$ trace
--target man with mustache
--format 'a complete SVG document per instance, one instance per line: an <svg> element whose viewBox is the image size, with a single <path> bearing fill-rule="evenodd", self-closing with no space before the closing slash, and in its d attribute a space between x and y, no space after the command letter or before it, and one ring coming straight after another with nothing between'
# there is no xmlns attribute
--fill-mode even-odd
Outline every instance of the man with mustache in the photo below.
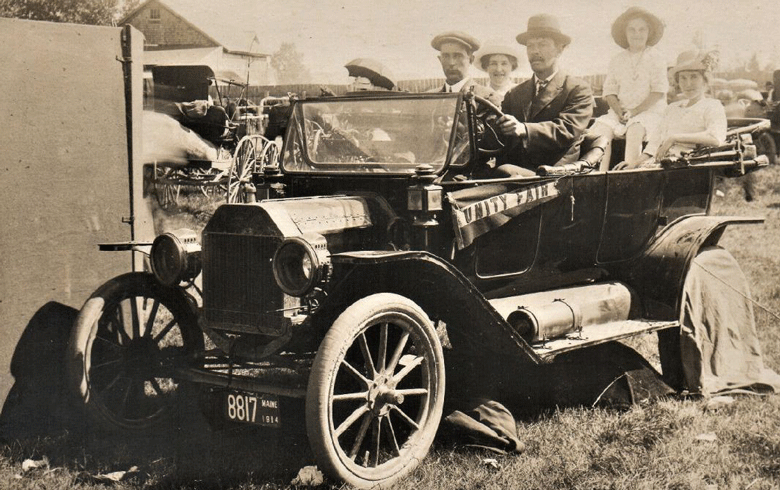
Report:
<svg viewBox="0 0 780 490"><path fill-rule="evenodd" d="M518 43L526 46L529 63L534 73L533 77L509 91L503 100L502 109L505 115L497 121L502 133L510 139L509 149L499 159L496 173L500 176L534 175L537 167L541 165L559 165L573 162L577 160L583 134L592 116L594 103L591 88L587 82L569 75L559 69L559 58L566 46L571 42L571 38L561 32L557 18L546 13L529 17L527 31L516 36Z"/></svg>
<svg viewBox="0 0 780 490"><path fill-rule="evenodd" d="M474 93L489 100L499 106L500 100L493 91L488 88L478 84L468 75L468 71L474 59L474 52L479 49L480 43L476 38L460 31L448 31L434 37L430 45L441 53L438 57L445 76L445 82L443 87L432 90L431 92L465 92L474 86Z"/></svg>

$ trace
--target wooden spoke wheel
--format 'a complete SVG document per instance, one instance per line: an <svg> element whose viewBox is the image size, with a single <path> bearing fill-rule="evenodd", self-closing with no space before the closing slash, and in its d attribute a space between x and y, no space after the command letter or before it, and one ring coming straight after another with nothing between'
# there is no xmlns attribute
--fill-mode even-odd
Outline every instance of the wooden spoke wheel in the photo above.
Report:
<svg viewBox="0 0 780 490"><path fill-rule="evenodd" d="M158 204L163 208L168 208L177 205L182 186L176 182L181 178L182 174L179 170L171 168L161 167L157 167L156 170L154 191Z"/></svg>
<svg viewBox="0 0 780 490"><path fill-rule="evenodd" d="M113 279L101 286L86 302L79 314L69 341L67 362L69 385L86 406L88 416L102 428L112 430L141 431L151 429L180 411L185 402L180 394L184 384L176 379L176 368L196 365L198 354L203 351L203 337L197 325L195 313L181 289L162 286L149 273L128 273Z"/></svg>
<svg viewBox="0 0 780 490"><path fill-rule="evenodd" d="M279 163L280 152L279 148L275 142L271 141L265 144L260 155L258 159L259 168L274 167L278 167Z"/></svg>
<svg viewBox="0 0 780 490"><path fill-rule="evenodd" d="M425 313L409 299L395 294L381 293L361 299L345 310L331 327L317 352L309 379L306 403L306 423L310 444L319 466L328 474L359 488L387 487L411 471L427 453L438 427L442 413L445 386L443 353L436 331Z"/></svg>
<svg viewBox="0 0 780 490"><path fill-rule="evenodd" d="M189 180L192 186L196 187L199 192L205 197L214 199L219 191L220 185L221 172L214 168L200 169L202 168L193 168L189 173ZM223 191L224 193L224 186L222 186Z"/></svg>
<svg viewBox="0 0 780 490"><path fill-rule="evenodd" d="M257 162L257 151L254 138L248 137L244 137L239 143L236 149L233 164L230 169L228 180L227 199L227 203L240 203L247 202L247 198L244 186L251 181L252 174L255 170Z"/></svg>

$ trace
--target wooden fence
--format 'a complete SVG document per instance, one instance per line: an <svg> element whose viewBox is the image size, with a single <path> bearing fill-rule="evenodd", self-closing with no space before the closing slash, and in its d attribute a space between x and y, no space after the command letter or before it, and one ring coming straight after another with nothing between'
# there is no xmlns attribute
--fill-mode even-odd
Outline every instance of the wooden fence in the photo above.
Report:
<svg viewBox="0 0 780 490"><path fill-rule="evenodd" d="M302 97L307 96L320 96L324 90L328 90L337 95L345 94L348 86L339 84L286 84L280 85L249 86L247 90L247 95L250 100L258 101L266 96L284 96L292 92ZM443 86L445 78L429 78L427 79L404 80L398 81L398 87L403 91L417 93L430 91ZM589 82L595 93L600 95L605 75L592 75L581 77ZM486 85L490 82L487 77L474 78L478 84ZM514 78L515 83L519 83L525 80L524 78Z"/></svg>

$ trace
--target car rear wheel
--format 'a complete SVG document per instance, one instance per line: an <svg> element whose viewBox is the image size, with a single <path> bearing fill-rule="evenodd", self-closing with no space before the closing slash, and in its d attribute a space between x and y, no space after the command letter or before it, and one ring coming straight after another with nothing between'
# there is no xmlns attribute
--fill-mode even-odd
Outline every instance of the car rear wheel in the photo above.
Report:
<svg viewBox="0 0 780 490"><path fill-rule="evenodd" d="M758 155L767 155L769 165L775 165L777 161L777 148L774 139L770 133L766 132L758 137L756 141L757 151Z"/></svg>
<svg viewBox="0 0 780 490"><path fill-rule="evenodd" d="M428 452L442 415L445 385L443 352L436 331L426 314L413 301L395 294L382 293L369 296L354 303L339 316L326 335L316 355L308 384L306 404L306 422L309 441L318 464L330 476L360 488L387 487L411 471Z"/></svg>
<svg viewBox="0 0 780 490"><path fill-rule="evenodd" d="M181 412L184 404L181 395L184 384L176 378L175 372L178 367L194 366L204 347L202 334L198 328L195 314L182 290L160 285L150 273L129 273L112 279L99 288L86 302L79 314L70 337L67 356L69 386L86 407L88 417L100 428L110 430L144 431L156 427L163 422L169 422L172 415Z"/></svg>

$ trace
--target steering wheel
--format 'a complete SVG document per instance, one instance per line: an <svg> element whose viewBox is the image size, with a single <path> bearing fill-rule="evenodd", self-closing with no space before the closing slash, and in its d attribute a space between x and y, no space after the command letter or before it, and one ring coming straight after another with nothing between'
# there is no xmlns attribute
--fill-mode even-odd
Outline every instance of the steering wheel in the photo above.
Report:
<svg viewBox="0 0 780 490"><path fill-rule="evenodd" d="M501 118L504 114L499 108L486 98L474 94L474 99L477 104L475 116L475 135L477 148L480 154L487 156L493 156L503 152L507 144L506 138L501 131L497 124L497 120Z"/></svg>

